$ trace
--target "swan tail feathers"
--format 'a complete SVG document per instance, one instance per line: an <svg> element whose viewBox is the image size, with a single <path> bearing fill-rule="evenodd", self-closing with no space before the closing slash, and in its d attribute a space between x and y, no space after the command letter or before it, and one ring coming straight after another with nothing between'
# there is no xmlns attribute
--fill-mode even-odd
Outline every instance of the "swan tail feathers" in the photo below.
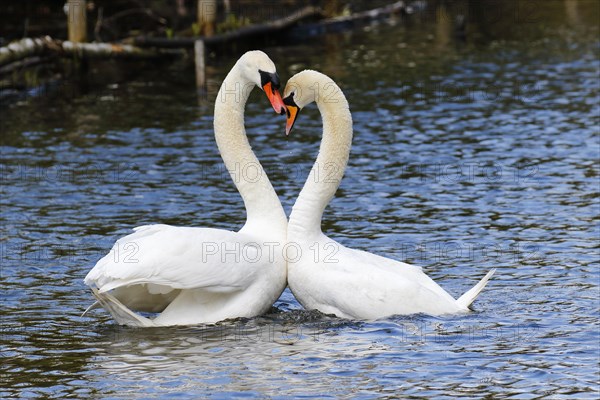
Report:
<svg viewBox="0 0 600 400"><path fill-rule="evenodd" d="M109 312L118 324L135 327L152 327L156 325L151 320L135 313L125 306L122 303L109 293L101 293L96 289L92 288L92 292L97 301L105 310Z"/></svg>
<svg viewBox="0 0 600 400"><path fill-rule="evenodd" d="M467 308L471 305L485 287L491 277L492 277L496 270L492 269L472 288L466 292L456 300L457 304L462 307Z"/></svg>

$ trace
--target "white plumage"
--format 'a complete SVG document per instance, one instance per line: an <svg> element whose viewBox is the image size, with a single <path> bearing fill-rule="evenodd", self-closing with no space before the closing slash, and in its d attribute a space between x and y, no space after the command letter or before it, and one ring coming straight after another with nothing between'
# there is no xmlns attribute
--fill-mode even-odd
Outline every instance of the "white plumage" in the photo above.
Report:
<svg viewBox="0 0 600 400"><path fill-rule="evenodd" d="M286 285L286 264L281 251L273 251L274 244L285 245L287 220L280 202L265 172L252 151L247 139L244 127L244 108L252 87L256 85L273 91L266 93L276 111L283 107L280 95L268 81L265 87L265 77L272 76L278 85L274 63L261 51L251 51L241 57L224 80L215 103L215 138L227 169L231 171L252 169L256 173L247 179L239 174L232 177L246 205L247 222L239 232L208 228L178 227L163 225L148 225L135 228L133 233L118 240L109 254L102 258L88 274L85 279L99 303L121 324L136 326L160 326L211 323L234 317L252 317L265 312L279 297ZM155 319L148 319L134 311L162 312Z"/></svg>
<svg viewBox="0 0 600 400"><path fill-rule="evenodd" d="M294 75L286 85L284 100L288 106L288 133L291 128L299 110L315 100L323 121L323 135L318 157L300 194L293 207L288 226L288 241L300 247L302 256L288 260L288 285L299 302L307 309L315 309L341 317L370 320L400 314L424 313L432 315L454 314L469 311L468 307L475 299L493 274L493 269L473 288L456 300L423 272L421 268L363 251L348 248L329 238L321 232L321 219L325 208L333 197L342 179L348 160L352 138L352 120L347 101L340 88L328 77L316 71L307 70Z"/></svg>

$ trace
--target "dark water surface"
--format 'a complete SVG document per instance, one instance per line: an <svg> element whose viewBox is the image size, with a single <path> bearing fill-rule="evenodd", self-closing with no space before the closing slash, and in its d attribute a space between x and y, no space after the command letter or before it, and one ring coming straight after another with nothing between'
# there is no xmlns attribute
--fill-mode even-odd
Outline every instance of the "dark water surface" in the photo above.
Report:
<svg viewBox="0 0 600 400"><path fill-rule="evenodd" d="M81 280L97 260L135 226L154 223L239 229L245 218L243 204L223 167L213 139L212 104L217 87L238 56L211 60L209 92L205 99L197 97L190 69L157 67L133 80L100 85L83 94L67 85L44 90L2 109L0 324L0 397L104 398L203 397L395 397L599 398L599 225L600 134L598 2L544 2L524 15L500 10L482 26L468 26L466 43L453 36L453 23L442 8L435 17L366 27L360 31L315 38L294 46L265 49L277 64L282 80L307 67L328 73L340 84L349 100L355 123L355 136L349 168L337 196L325 213L324 230L343 244L419 265L454 297L464 293L492 266L499 270L468 316L436 318L421 315L393 318L373 323L346 321L303 310L287 290L266 316L195 328L131 329L117 326L102 309L80 317L93 298ZM266 167L288 213L317 153L321 122L314 106L302 112L291 138L284 137L284 120L274 114L258 90L248 103L246 124L253 147Z"/></svg>

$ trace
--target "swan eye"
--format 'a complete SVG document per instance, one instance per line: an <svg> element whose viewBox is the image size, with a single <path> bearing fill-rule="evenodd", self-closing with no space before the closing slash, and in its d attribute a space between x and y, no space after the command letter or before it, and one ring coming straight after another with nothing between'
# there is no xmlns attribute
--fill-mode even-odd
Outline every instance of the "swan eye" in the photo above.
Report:
<svg viewBox="0 0 600 400"><path fill-rule="evenodd" d="M297 104L295 103L294 98L295 92L291 92L287 97L283 99L284 104L287 106L293 106L298 108Z"/></svg>
<svg viewBox="0 0 600 400"><path fill-rule="evenodd" d="M270 73L260 70L258 70L259 74L261 78L261 87L264 87L266 84L271 83L273 89L279 89L280 87L280 79L277 73Z"/></svg>

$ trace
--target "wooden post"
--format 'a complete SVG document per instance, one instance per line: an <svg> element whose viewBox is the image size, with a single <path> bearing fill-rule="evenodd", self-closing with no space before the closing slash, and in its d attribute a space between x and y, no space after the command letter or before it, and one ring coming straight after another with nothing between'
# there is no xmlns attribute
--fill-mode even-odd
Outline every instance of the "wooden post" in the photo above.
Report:
<svg viewBox="0 0 600 400"><path fill-rule="evenodd" d="M580 22L580 16L578 8L578 0L568 0L570 1L565 0L564 2L566 14L566 19L568 24L572 26L578 26Z"/></svg>
<svg viewBox="0 0 600 400"><path fill-rule="evenodd" d="M436 47L442 51L447 47L451 40L453 28L452 23L453 18L443 2L439 2L435 10L435 39ZM459 21L457 17L457 24L455 32L457 36L460 35L463 40L464 30L457 25Z"/></svg>
<svg viewBox="0 0 600 400"><path fill-rule="evenodd" d="M67 6L68 28L68 33L69 41L77 43L82 43L87 41L87 23L86 0L68 0Z"/></svg>
<svg viewBox="0 0 600 400"><path fill-rule="evenodd" d="M194 45L195 61L196 83L197 89L203 90L206 86L205 59L205 48L204 41L200 40L196 40Z"/></svg>
<svg viewBox="0 0 600 400"><path fill-rule="evenodd" d="M330 18L335 17L339 15L339 10L340 8L338 0L325 0L324 8L324 13L326 16Z"/></svg>
<svg viewBox="0 0 600 400"><path fill-rule="evenodd" d="M185 0L177 0L176 4L177 14L180 16L186 16L187 12L187 10L185 4Z"/></svg>
<svg viewBox="0 0 600 400"><path fill-rule="evenodd" d="M216 15L217 7L216 0L198 0L197 7L198 5L197 14L197 22L201 30L201 33L205 36L212 36L215 31L215 27Z"/></svg>

